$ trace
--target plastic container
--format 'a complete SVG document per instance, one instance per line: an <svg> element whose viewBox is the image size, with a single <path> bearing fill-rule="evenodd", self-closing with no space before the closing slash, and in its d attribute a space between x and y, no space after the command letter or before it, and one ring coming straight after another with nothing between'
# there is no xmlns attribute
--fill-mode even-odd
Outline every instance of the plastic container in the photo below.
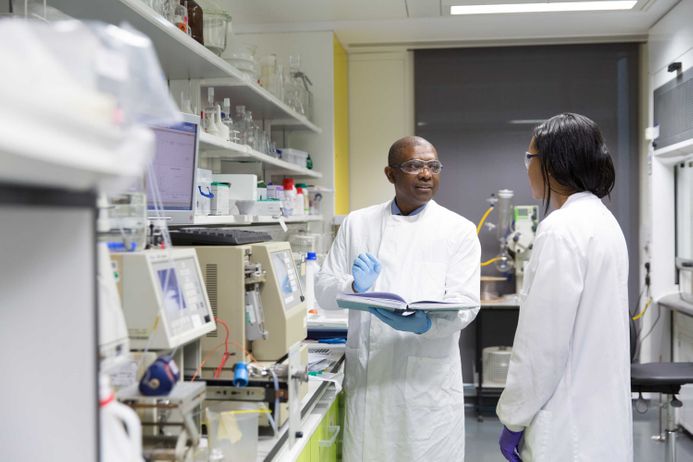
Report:
<svg viewBox="0 0 693 462"><path fill-rule="evenodd" d="M125 251L135 251L144 249L146 242L147 218L147 207L145 193L138 191L133 191L109 196L107 209L109 229L106 235L101 236L101 240L105 240L112 250Z"/></svg>
<svg viewBox="0 0 693 462"><path fill-rule="evenodd" d="M230 200L229 196L230 192L230 186L228 183L220 182L212 182L212 191L214 195L211 199L211 215L230 215Z"/></svg>
<svg viewBox="0 0 693 462"><path fill-rule="evenodd" d="M258 416L261 411L252 408L238 409L243 404L224 402L211 404L206 409L206 424L210 451L219 450L223 453L225 461L257 461L258 431Z"/></svg>
<svg viewBox="0 0 693 462"><path fill-rule="evenodd" d="M299 150L290 148L284 148L279 150L282 159L286 161L297 165L303 168L307 168L307 163L308 153L304 151Z"/></svg>

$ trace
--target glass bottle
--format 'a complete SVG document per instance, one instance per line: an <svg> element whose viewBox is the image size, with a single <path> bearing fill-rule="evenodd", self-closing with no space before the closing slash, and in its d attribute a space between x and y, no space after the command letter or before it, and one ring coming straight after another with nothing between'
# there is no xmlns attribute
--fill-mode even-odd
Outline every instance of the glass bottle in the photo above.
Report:
<svg viewBox="0 0 693 462"><path fill-rule="evenodd" d="M208 94L207 103L204 109L203 119L203 127L207 132L211 133L215 133L217 130L214 118L215 118L216 109L214 103L214 88L209 86L208 90Z"/></svg>
<svg viewBox="0 0 693 462"><path fill-rule="evenodd" d="M187 3L189 29L193 38L201 44L204 45L203 28L203 8L194 0L188 0Z"/></svg>
<svg viewBox="0 0 693 462"><path fill-rule="evenodd" d="M235 120L237 128L239 132L239 144L247 144L247 129L245 123L245 106L241 105L236 106L236 116Z"/></svg>
<svg viewBox="0 0 693 462"><path fill-rule="evenodd" d="M252 111L245 111L244 120L244 128L246 135L245 144L254 148L255 144L255 127L252 115Z"/></svg>

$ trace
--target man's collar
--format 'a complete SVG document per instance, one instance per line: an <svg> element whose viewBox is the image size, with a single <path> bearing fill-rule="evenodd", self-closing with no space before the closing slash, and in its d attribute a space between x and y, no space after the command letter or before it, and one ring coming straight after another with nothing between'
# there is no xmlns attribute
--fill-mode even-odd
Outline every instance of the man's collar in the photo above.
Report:
<svg viewBox="0 0 693 462"><path fill-rule="evenodd" d="M396 202L396 198L392 200L391 205L391 211L392 215L403 215L401 211ZM424 210L424 208L429 204L427 203L417 208L407 215L408 216L414 216L418 214Z"/></svg>

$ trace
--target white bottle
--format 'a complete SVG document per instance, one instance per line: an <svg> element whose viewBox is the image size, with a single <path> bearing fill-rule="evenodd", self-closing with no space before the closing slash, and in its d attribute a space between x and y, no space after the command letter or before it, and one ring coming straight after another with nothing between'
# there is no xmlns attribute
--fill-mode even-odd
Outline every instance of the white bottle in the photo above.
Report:
<svg viewBox="0 0 693 462"><path fill-rule="evenodd" d="M135 411L115 399L115 395L111 387L109 378L101 373L100 378L100 404L101 442L100 446L101 456L100 460L104 462L143 462L142 451L142 432L141 423Z"/></svg>
<svg viewBox="0 0 693 462"><path fill-rule="evenodd" d="M308 252L305 261L306 266L305 269L305 294L304 294L309 314L319 315L319 308L316 302L314 288L314 279L319 270L319 266L317 262L317 257L315 252Z"/></svg>
<svg viewBox="0 0 693 462"><path fill-rule="evenodd" d="M294 215L305 215L305 204L304 193L302 188L297 188L296 191L297 191L295 200L295 204L293 208L294 212Z"/></svg>

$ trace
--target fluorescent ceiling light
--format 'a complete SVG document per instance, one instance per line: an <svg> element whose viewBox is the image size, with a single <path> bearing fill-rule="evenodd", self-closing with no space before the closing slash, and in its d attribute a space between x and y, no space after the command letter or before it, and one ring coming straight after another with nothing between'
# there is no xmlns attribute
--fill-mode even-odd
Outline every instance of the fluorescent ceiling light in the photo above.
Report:
<svg viewBox="0 0 693 462"><path fill-rule="evenodd" d="M614 10L628 10L633 8L638 0L610 0L608 1L587 1L528 3L498 4L472 5L452 5L450 8L450 15L456 15L491 14L514 13L549 12L601 11Z"/></svg>
<svg viewBox="0 0 693 462"><path fill-rule="evenodd" d="M537 125L543 123L543 122L548 119L514 119L516 120L512 120L508 121L509 124L514 125Z"/></svg>

